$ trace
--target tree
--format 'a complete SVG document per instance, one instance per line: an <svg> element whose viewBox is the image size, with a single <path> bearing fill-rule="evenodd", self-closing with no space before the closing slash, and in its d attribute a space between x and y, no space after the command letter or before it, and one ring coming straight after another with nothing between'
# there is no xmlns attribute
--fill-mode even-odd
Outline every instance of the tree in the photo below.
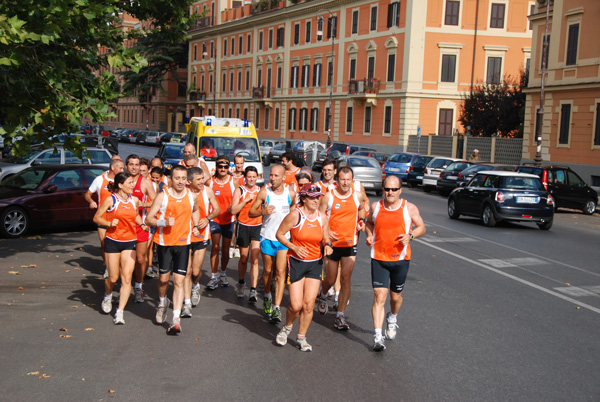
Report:
<svg viewBox="0 0 600 402"><path fill-rule="evenodd" d="M521 72L519 81L510 76L505 77L501 84L480 84L474 87L472 92L464 96L464 102L461 106L461 112L459 120L466 127L471 126L471 135L489 137L496 135L508 138L522 136L523 110L525 103L525 96L522 92L522 88L527 86L527 73Z"/></svg>
<svg viewBox="0 0 600 402"><path fill-rule="evenodd" d="M0 64L2 71L0 78L0 133L7 142L22 137L14 143L16 152L25 152L33 142L53 146L52 136L64 132L77 132L84 117L96 124L114 116L109 105L122 95L119 82L112 71L129 70L138 75L148 63L140 47L124 47L125 40L143 37L161 38L166 43L177 46L185 42L192 18L189 14L190 0L1 0L0 5ZM135 29L128 31L122 29L122 15L130 15L141 21L152 21L152 27L146 31ZM75 142L65 145L80 154L82 148ZM148 76L141 79L145 82L154 82L148 70ZM170 68L176 68L176 64L170 63ZM100 49L110 49L104 53Z"/></svg>

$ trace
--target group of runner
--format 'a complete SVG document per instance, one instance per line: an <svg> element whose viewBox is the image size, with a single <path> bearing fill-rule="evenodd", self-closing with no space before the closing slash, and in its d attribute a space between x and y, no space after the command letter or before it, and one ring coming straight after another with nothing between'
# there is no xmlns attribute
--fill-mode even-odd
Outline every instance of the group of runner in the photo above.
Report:
<svg viewBox="0 0 600 402"><path fill-rule="evenodd" d="M235 156L233 172L227 155L217 156L214 175L210 175L207 166L191 144L186 144L183 161L171 169L170 177L164 177L161 160L142 161L142 172L147 172L147 179L140 172L140 157L129 155L124 163L118 159L112 160L109 171L98 177L86 195L91 208L98 208L95 217L107 270L102 311L109 315L112 310L112 290L117 280L121 279L119 305L114 316L114 324L124 324L123 314L134 278L134 302L144 302L143 280L151 264L152 243L156 244L159 265L157 323L165 323L169 304L167 292L170 277L173 272L173 317L167 331L171 335L181 332L181 317L192 317L192 310L200 301L201 266L210 245L211 277L206 286L207 291L229 286L227 270L233 238L239 251L237 297L244 298L247 292L246 273L250 262L248 303L255 304L258 300L258 283L261 278L264 290L263 311L272 323L284 321L281 309L286 283L290 294L284 324L276 337L276 344L285 346L295 320L300 318L296 346L303 351L313 350L306 337L317 301L319 313L326 314L329 309L328 295L336 295L334 327L339 330L350 330L345 315L351 292L351 278L356 258L359 232L366 231L366 242L371 248L372 283L375 295L372 310L375 333L373 351L385 350L384 336L394 340L398 328L396 316L402 303L402 293L410 259L410 240L425 234L425 226L416 206L401 199L401 181L394 176L384 179L384 199L370 205L363 187L354 179L352 169L347 165L337 166L332 158L324 162L321 181L314 183L312 172L295 167L293 152L282 155L282 164L271 167L268 185L257 187L258 171L250 165L244 169L244 157ZM391 292L390 311L385 317L385 304L389 288ZM262 253L263 277L259 278L259 258ZM92 193L97 193L98 203L92 201Z"/></svg>

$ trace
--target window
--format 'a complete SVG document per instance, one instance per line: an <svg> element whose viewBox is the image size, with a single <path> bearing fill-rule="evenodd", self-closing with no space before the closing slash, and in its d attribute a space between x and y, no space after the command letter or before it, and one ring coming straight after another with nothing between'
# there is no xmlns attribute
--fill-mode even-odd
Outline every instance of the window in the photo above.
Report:
<svg viewBox="0 0 600 402"><path fill-rule="evenodd" d="M222 77L222 90L223 92L226 91L226 72L223 72Z"/></svg>
<svg viewBox="0 0 600 402"><path fill-rule="evenodd" d="M283 47L284 45L284 28L282 27L277 29L277 46L279 47Z"/></svg>
<svg viewBox="0 0 600 402"><path fill-rule="evenodd" d="M351 33L353 34L357 34L358 32L359 13L359 11L358 10L354 10L352 14L352 29Z"/></svg>
<svg viewBox="0 0 600 402"><path fill-rule="evenodd" d="M257 86L260 87L262 86L262 69L258 69L257 72Z"/></svg>
<svg viewBox="0 0 600 402"><path fill-rule="evenodd" d="M299 126L299 130L302 131L306 131L307 129L308 113L308 109L306 108L301 108L300 111Z"/></svg>
<svg viewBox="0 0 600 402"><path fill-rule="evenodd" d="M315 63L313 67L313 86L320 86L321 84L321 63Z"/></svg>
<svg viewBox="0 0 600 402"><path fill-rule="evenodd" d="M388 64L387 69L388 67L387 76L387 81L389 82L393 82L395 78L395 54L389 54L388 57Z"/></svg>
<svg viewBox="0 0 600 402"><path fill-rule="evenodd" d="M376 57L372 56L368 58L368 62L367 77L369 80L373 78L374 78L375 59L375 58Z"/></svg>
<svg viewBox="0 0 600 402"><path fill-rule="evenodd" d="M530 16L534 14L535 10L535 6L533 3L530 7L530 11L529 14ZM532 30L533 28L533 22L531 19L529 22L529 30Z"/></svg>
<svg viewBox="0 0 600 402"><path fill-rule="evenodd" d="M261 31L259 32L258 47L258 51L263 50L263 42L264 36L263 31Z"/></svg>
<svg viewBox="0 0 600 402"><path fill-rule="evenodd" d="M370 133L371 131L371 120L372 108L369 106L365 108L365 113L364 132L366 133Z"/></svg>
<svg viewBox="0 0 600 402"><path fill-rule="evenodd" d="M291 130L295 130L296 128L296 108L290 108L289 113L288 129Z"/></svg>
<svg viewBox="0 0 600 402"><path fill-rule="evenodd" d="M596 146L600 146L600 103L596 104L595 124L594 145Z"/></svg>
<svg viewBox="0 0 600 402"><path fill-rule="evenodd" d="M235 39L233 36L231 39L231 55L234 55L235 53Z"/></svg>
<svg viewBox="0 0 600 402"><path fill-rule="evenodd" d="M274 130L279 130L279 120L280 110L279 108L275 108Z"/></svg>
<svg viewBox="0 0 600 402"><path fill-rule="evenodd" d="M547 34L542 42L543 43L541 51L542 57L540 57L541 61L542 61L541 65L541 69L544 66L548 67L548 55L550 48L550 44L551 36L549 33L548 36Z"/></svg>
<svg viewBox="0 0 600 402"><path fill-rule="evenodd" d="M350 60L349 73L349 79L355 79L356 77L356 59L354 58Z"/></svg>
<svg viewBox="0 0 600 402"><path fill-rule="evenodd" d="M268 35L268 48L271 49L273 48L273 29L270 29Z"/></svg>
<svg viewBox="0 0 600 402"><path fill-rule="evenodd" d="M317 20L317 41L321 41L323 38L322 31L323 33L323 18L319 17Z"/></svg>
<svg viewBox="0 0 600 402"><path fill-rule="evenodd" d="M307 87L309 86L310 66L311 65L306 64L304 66L303 64L302 75L302 87Z"/></svg>
<svg viewBox="0 0 600 402"><path fill-rule="evenodd" d="M373 31L377 30L377 12L378 8L376 6L371 8L370 25L370 30Z"/></svg>
<svg viewBox="0 0 600 402"><path fill-rule="evenodd" d="M277 68L277 88L281 88L282 86L282 68L283 67L279 66Z"/></svg>
<svg viewBox="0 0 600 402"><path fill-rule="evenodd" d="M384 118L384 133L386 134L390 134L391 132L391 120L392 108L391 106L387 106L385 107Z"/></svg>
<svg viewBox="0 0 600 402"><path fill-rule="evenodd" d="M312 108L311 111L310 126L310 130L313 131L317 131L318 129L318 115L319 109L317 108Z"/></svg>
<svg viewBox="0 0 600 402"><path fill-rule="evenodd" d="M248 70L246 70L246 74L245 89L247 91L249 90L250 82L250 71Z"/></svg>
<svg viewBox="0 0 600 402"><path fill-rule="evenodd" d="M241 34L239 37L239 42L238 40L239 45L237 46L239 46L238 53L241 55L243 52L243 37Z"/></svg>
<svg viewBox="0 0 600 402"><path fill-rule="evenodd" d="M453 117L453 109L440 109L439 114L438 135L448 136L452 135Z"/></svg>
<svg viewBox="0 0 600 402"><path fill-rule="evenodd" d="M241 91L242 77L242 73L240 69L238 72L238 76L237 81L238 79L237 86L237 90L240 91Z"/></svg>
<svg viewBox="0 0 600 402"><path fill-rule="evenodd" d="M211 44L210 57L213 58L215 54L215 43L213 42L211 42Z"/></svg>
<svg viewBox="0 0 600 402"><path fill-rule="evenodd" d="M398 1L390 4L388 4L388 8L387 25L388 28L393 27L397 27L399 26L400 14L400 2Z"/></svg>
<svg viewBox="0 0 600 402"><path fill-rule="evenodd" d="M571 106L570 104L562 104L561 107L560 131L559 134L559 144L568 144L569 142Z"/></svg>
<svg viewBox="0 0 600 402"><path fill-rule="evenodd" d="M328 18L328 23L327 38L330 39L333 33L333 38L337 38L337 16L332 16Z"/></svg>
<svg viewBox="0 0 600 402"><path fill-rule="evenodd" d="M267 108L265 110L265 116L264 129L267 130L269 129L269 124L270 110L271 109Z"/></svg>
<svg viewBox="0 0 600 402"><path fill-rule="evenodd" d="M294 44L297 45L298 45L300 41L299 36L300 38L300 24L298 23L297 22L294 26Z"/></svg>
<svg viewBox="0 0 600 402"><path fill-rule="evenodd" d="M230 91L233 91L234 89L234 73L233 69L230 73Z"/></svg>
<svg viewBox="0 0 600 402"><path fill-rule="evenodd" d="M310 43L311 41L311 21L307 21L306 24L305 41L306 43Z"/></svg>
<svg viewBox="0 0 600 402"><path fill-rule="evenodd" d="M501 79L501 73L502 57L488 57L487 69L487 73L486 84L499 84Z"/></svg>
<svg viewBox="0 0 600 402"><path fill-rule="evenodd" d="M193 48L193 60L197 60L197 45L195 44Z"/></svg>
<svg viewBox="0 0 600 402"><path fill-rule="evenodd" d="M247 52L250 53L251 51L251 43L252 41L251 36L249 33L247 36Z"/></svg>
<svg viewBox="0 0 600 402"><path fill-rule="evenodd" d="M236 118L238 118L239 120L240 116L240 110L238 107L236 110Z"/></svg>
<svg viewBox="0 0 600 402"><path fill-rule="evenodd" d="M178 97L185 97L187 92L187 87L186 83L179 83L178 86Z"/></svg>
<svg viewBox="0 0 600 402"><path fill-rule="evenodd" d="M442 55L442 63L441 82L455 82L456 55L450 55L444 54L446 55Z"/></svg>
<svg viewBox="0 0 600 402"><path fill-rule="evenodd" d="M327 107L325 111L325 124L324 128L326 132L327 131L330 129L330 118L331 116L329 107Z"/></svg>
<svg viewBox="0 0 600 402"><path fill-rule="evenodd" d="M255 127L259 127L260 123L260 108L256 108L255 113Z"/></svg>
<svg viewBox="0 0 600 402"><path fill-rule="evenodd" d="M291 78L290 87L293 88L297 88L298 86L298 78L299 80L298 74L299 66L292 66L291 75L290 80Z"/></svg>
<svg viewBox="0 0 600 402"><path fill-rule="evenodd" d="M346 126L346 132L352 133L353 113L353 108L351 107L347 107Z"/></svg>
<svg viewBox="0 0 600 402"><path fill-rule="evenodd" d="M577 52L579 29L579 24L572 24L574 25L569 25L568 36L567 50L566 57L566 65L575 65L577 58Z"/></svg>
<svg viewBox="0 0 600 402"><path fill-rule="evenodd" d="M330 60L328 63L328 81L327 85L330 86L332 85L333 79L333 61Z"/></svg>
<svg viewBox="0 0 600 402"><path fill-rule="evenodd" d="M492 3L490 23L490 28L504 28L504 24L505 4L497 3Z"/></svg>
<svg viewBox="0 0 600 402"><path fill-rule="evenodd" d="M458 26L459 22L460 1L456 0L447 0L446 3L445 17L444 24L449 25Z"/></svg>
<svg viewBox="0 0 600 402"><path fill-rule="evenodd" d="M228 42L227 39L224 39L223 42L223 55L224 57L227 56L227 46Z"/></svg>
<svg viewBox="0 0 600 402"><path fill-rule="evenodd" d="M244 114L244 119L247 120L248 118L248 109L246 108L244 108L244 112L243 116Z"/></svg>
<svg viewBox="0 0 600 402"><path fill-rule="evenodd" d="M233 111L231 107L228 109L228 117L231 118L233 117Z"/></svg>

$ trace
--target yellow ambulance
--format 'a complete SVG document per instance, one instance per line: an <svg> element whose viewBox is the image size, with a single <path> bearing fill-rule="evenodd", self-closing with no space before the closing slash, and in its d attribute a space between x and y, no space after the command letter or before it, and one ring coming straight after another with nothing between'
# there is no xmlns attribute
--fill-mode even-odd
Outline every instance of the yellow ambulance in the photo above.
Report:
<svg viewBox="0 0 600 402"><path fill-rule="evenodd" d="M187 142L192 144L197 148L198 156L203 157L212 175L215 171L215 161L218 156L225 155L230 158L230 169L234 171L234 157L239 154L245 158L245 166L255 166L259 174L257 184L261 186L265 183L264 173L257 134L253 123L246 120L235 118L219 118L212 116L204 116L202 117L191 117L188 126Z"/></svg>

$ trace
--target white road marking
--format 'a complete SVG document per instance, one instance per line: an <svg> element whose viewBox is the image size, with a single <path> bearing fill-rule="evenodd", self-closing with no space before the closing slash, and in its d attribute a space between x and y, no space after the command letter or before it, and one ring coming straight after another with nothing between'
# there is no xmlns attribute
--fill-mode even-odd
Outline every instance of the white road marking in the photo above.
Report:
<svg viewBox="0 0 600 402"><path fill-rule="evenodd" d="M592 296L600 296L588 290L587 290L580 287L572 286L568 286L570 287L555 287L554 289L565 294L575 297Z"/></svg>
<svg viewBox="0 0 600 402"><path fill-rule="evenodd" d="M583 308L585 308L596 313L600 314L600 309L590 305L581 302L565 295L520 278L502 271L491 266L475 260L460 255L433 244L428 243L422 240L415 239L417 242L459 259L470 263L518 282L551 295L569 302Z"/></svg>
<svg viewBox="0 0 600 402"><path fill-rule="evenodd" d="M473 242L477 242L480 240L472 237L448 238L434 237L426 237L421 240L426 241L432 243L439 243L443 242L458 243Z"/></svg>
<svg viewBox="0 0 600 402"><path fill-rule="evenodd" d="M478 261L492 266L496 268L505 268L516 267L529 266L544 265L549 263L541 259L532 257L525 257L523 258L518 258L496 259L479 259Z"/></svg>

